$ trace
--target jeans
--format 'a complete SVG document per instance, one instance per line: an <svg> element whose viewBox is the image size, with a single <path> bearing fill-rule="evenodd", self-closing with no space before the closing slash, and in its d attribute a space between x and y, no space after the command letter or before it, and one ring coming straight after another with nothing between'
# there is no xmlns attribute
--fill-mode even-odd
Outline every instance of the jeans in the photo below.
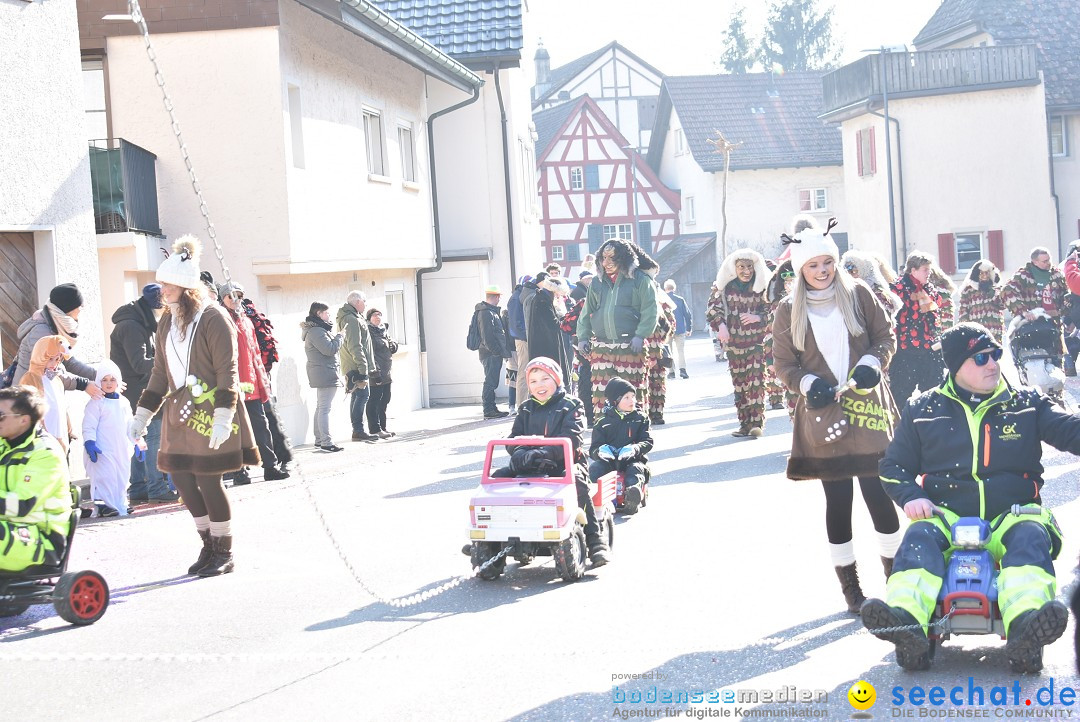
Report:
<svg viewBox="0 0 1080 722"><path fill-rule="evenodd" d="M332 439L329 428L329 415L332 403L340 387L332 386L330 387L316 388L316 405L314 415L314 428L315 444L323 446L332 444Z"/></svg>
<svg viewBox="0 0 1080 722"><path fill-rule="evenodd" d="M386 410L391 397L391 383L369 386L371 392L366 411L367 420L370 433L376 433L380 431L386 431Z"/></svg>
<svg viewBox="0 0 1080 722"><path fill-rule="evenodd" d="M495 391L499 383L499 377L502 367L503 359L499 356L490 355L481 359L485 376L482 391L482 396L483 410L485 414L490 414L497 411L495 396Z"/></svg>
<svg viewBox="0 0 1080 722"><path fill-rule="evenodd" d="M244 403L252 430L255 442L258 448L263 468L268 469L277 466L278 462L274 449L264 408L264 402L256 400L249 400Z"/></svg>
<svg viewBox="0 0 1080 722"><path fill-rule="evenodd" d="M157 469L157 458L160 444L161 432L161 414L157 414L149 422L145 439L147 450L143 461L139 461L133 456L131 462L131 471L129 493L129 499L156 498L164 498L169 492L166 475Z"/></svg>
<svg viewBox="0 0 1080 722"><path fill-rule="evenodd" d="M364 428L365 412L370 394L370 385L362 389L358 389L351 392L350 399L350 415L353 434L365 434Z"/></svg>

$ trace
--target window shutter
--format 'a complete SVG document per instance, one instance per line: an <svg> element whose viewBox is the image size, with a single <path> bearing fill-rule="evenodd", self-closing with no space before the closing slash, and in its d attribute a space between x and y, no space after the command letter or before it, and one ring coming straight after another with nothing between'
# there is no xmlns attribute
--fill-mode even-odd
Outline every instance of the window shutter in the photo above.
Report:
<svg viewBox="0 0 1080 722"><path fill-rule="evenodd" d="M950 232L945 234L938 234L938 259L941 269L947 274L952 274L956 272L955 236Z"/></svg>
<svg viewBox="0 0 1080 722"><path fill-rule="evenodd" d="M576 262L580 261L580 248L578 243L568 243L566 246L566 260Z"/></svg>
<svg viewBox="0 0 1080 722"><path fill-rule="evenodd" d="M991 230L987 232L989 260L997 266L1000 270L1004 271L1003 231L999 230Z"/></svg>
<svg viewBox="0 0 1080 722"><path fill-rule="evenodd" d="M590 191L597 191L600 189L599 184L599 166L595 164L590 164L585 166L585 190Z"/></svg>
<svg viewBox="0 0 1080 722"><path fill-rule="evenodd" d="M863 163L863 130L856 131L856 149L858 174L861 178L864 174Z"/></svg>
<svg viewBox="0 0 1080 722"><path fill-rule="evenodd" d="M652 230L650 221L638 221L638 245L647 252L652 253Z"/></svg>
<svg viewBox="0 0 1080 722"><path fill-rule="evenodd" d="M603 226L600 224L589 224L588 229L588 236L589 252L595 254L603 243Z"/></svg>
<svg viewBox="0 0 1080 722"><path fill-rule="evenodd" d="M876 173L876 156L875 133L875 128L871 127L869 130L869 139L868 143L869 147L869 170L870 174Z"/></svg>

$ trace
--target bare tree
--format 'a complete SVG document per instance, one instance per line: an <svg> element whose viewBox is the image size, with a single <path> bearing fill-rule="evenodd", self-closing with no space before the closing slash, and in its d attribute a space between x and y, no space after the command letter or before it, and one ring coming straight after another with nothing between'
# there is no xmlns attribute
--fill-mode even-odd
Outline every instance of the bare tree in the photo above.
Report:
<svg viewBox="0 0 1080 722"><path fill-rule="evenodd" d="M724 167L722 185L722 198L721 206L722 222L720 243L718 247L718 268L723 262L728 255L726 241L727 219L726 209L727 191L730 163L730 155L733 150L740 146L743 142L735 143L729 142L720 130L713 130L717 137L707 141L715 147L714 153L723 153L724 161Z"/></svg>

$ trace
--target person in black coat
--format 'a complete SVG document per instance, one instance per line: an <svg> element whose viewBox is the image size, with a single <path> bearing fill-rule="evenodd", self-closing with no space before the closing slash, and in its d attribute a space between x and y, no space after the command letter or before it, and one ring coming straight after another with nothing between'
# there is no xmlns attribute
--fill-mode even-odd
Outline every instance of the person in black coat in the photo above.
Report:
<svg viewBox="0 0 1080 722"><path fill-rule="evenodd" d="M584 408L580 400L566 394L562 382L563 372L558 363L551 358L541 357L530 361L524 370L530 390L530 398L521 404L509 437L529 436L562 437L570 439L572 447L574 474L579 504L585 512L587 522L585 527L586 543L592 566L598 567L608 563L610 550L601 534L590 495L583 448ZM549 476L560 476L565 473L563 453L559 447L508 447L511 457L509 466L499 469L492 473L492 477L534 476L538 474Z"/></svg>
<svg viewBox="0 0 1080 722"><path fill-rule="evenodd" d="M477 317L480 334L479 358L484 368L485 377L482 392L484 419L502 418L510 415L508 411L498 409L496 405L495 391L499 384L503 361L511 356L509 340L499 306L501 292L498 286L493 285L486 287L485 300L476 305L474 311Z"/></svg>
<svg viewBox="0 0 1080 722"><path fill-rule="evenodd" d="M605 397L608 402L603 414L593 429L589 455L593 460L589 466L590 479L594 482L620 466L624 473L624 510L628 515L636 512L644 496L644 485L648 480L647 455L653 446L649 418L636 408L636 391L630 383L618 377L614 377L605 388Z"/></svg>
<svg viewBox="0 0 1080 722"><path fill-rule="evenodd" d="M530 360L540 357L547 357L557 361L563 374L562 385L568 389L570 385L570 369L569 350L562 331L561 322L566 312L565 299L569 294L569 287L562 279L558 279L541 272L536 278L536 291L530 303L525 307L528 349Z"/></svg>

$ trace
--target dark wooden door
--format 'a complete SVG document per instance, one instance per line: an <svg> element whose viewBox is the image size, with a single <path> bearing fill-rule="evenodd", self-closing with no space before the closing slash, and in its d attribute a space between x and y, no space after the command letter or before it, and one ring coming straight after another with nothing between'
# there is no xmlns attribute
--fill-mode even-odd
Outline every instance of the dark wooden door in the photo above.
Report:
<svg viewBox="0 0 1080 722"><path fill-rule="evenodd" d="M22 233L0 232L0 333L2 337L2 358L3 368L7 367L17 354L19 343L16 329L36 310L38 297L33 233Z"/></svg>

